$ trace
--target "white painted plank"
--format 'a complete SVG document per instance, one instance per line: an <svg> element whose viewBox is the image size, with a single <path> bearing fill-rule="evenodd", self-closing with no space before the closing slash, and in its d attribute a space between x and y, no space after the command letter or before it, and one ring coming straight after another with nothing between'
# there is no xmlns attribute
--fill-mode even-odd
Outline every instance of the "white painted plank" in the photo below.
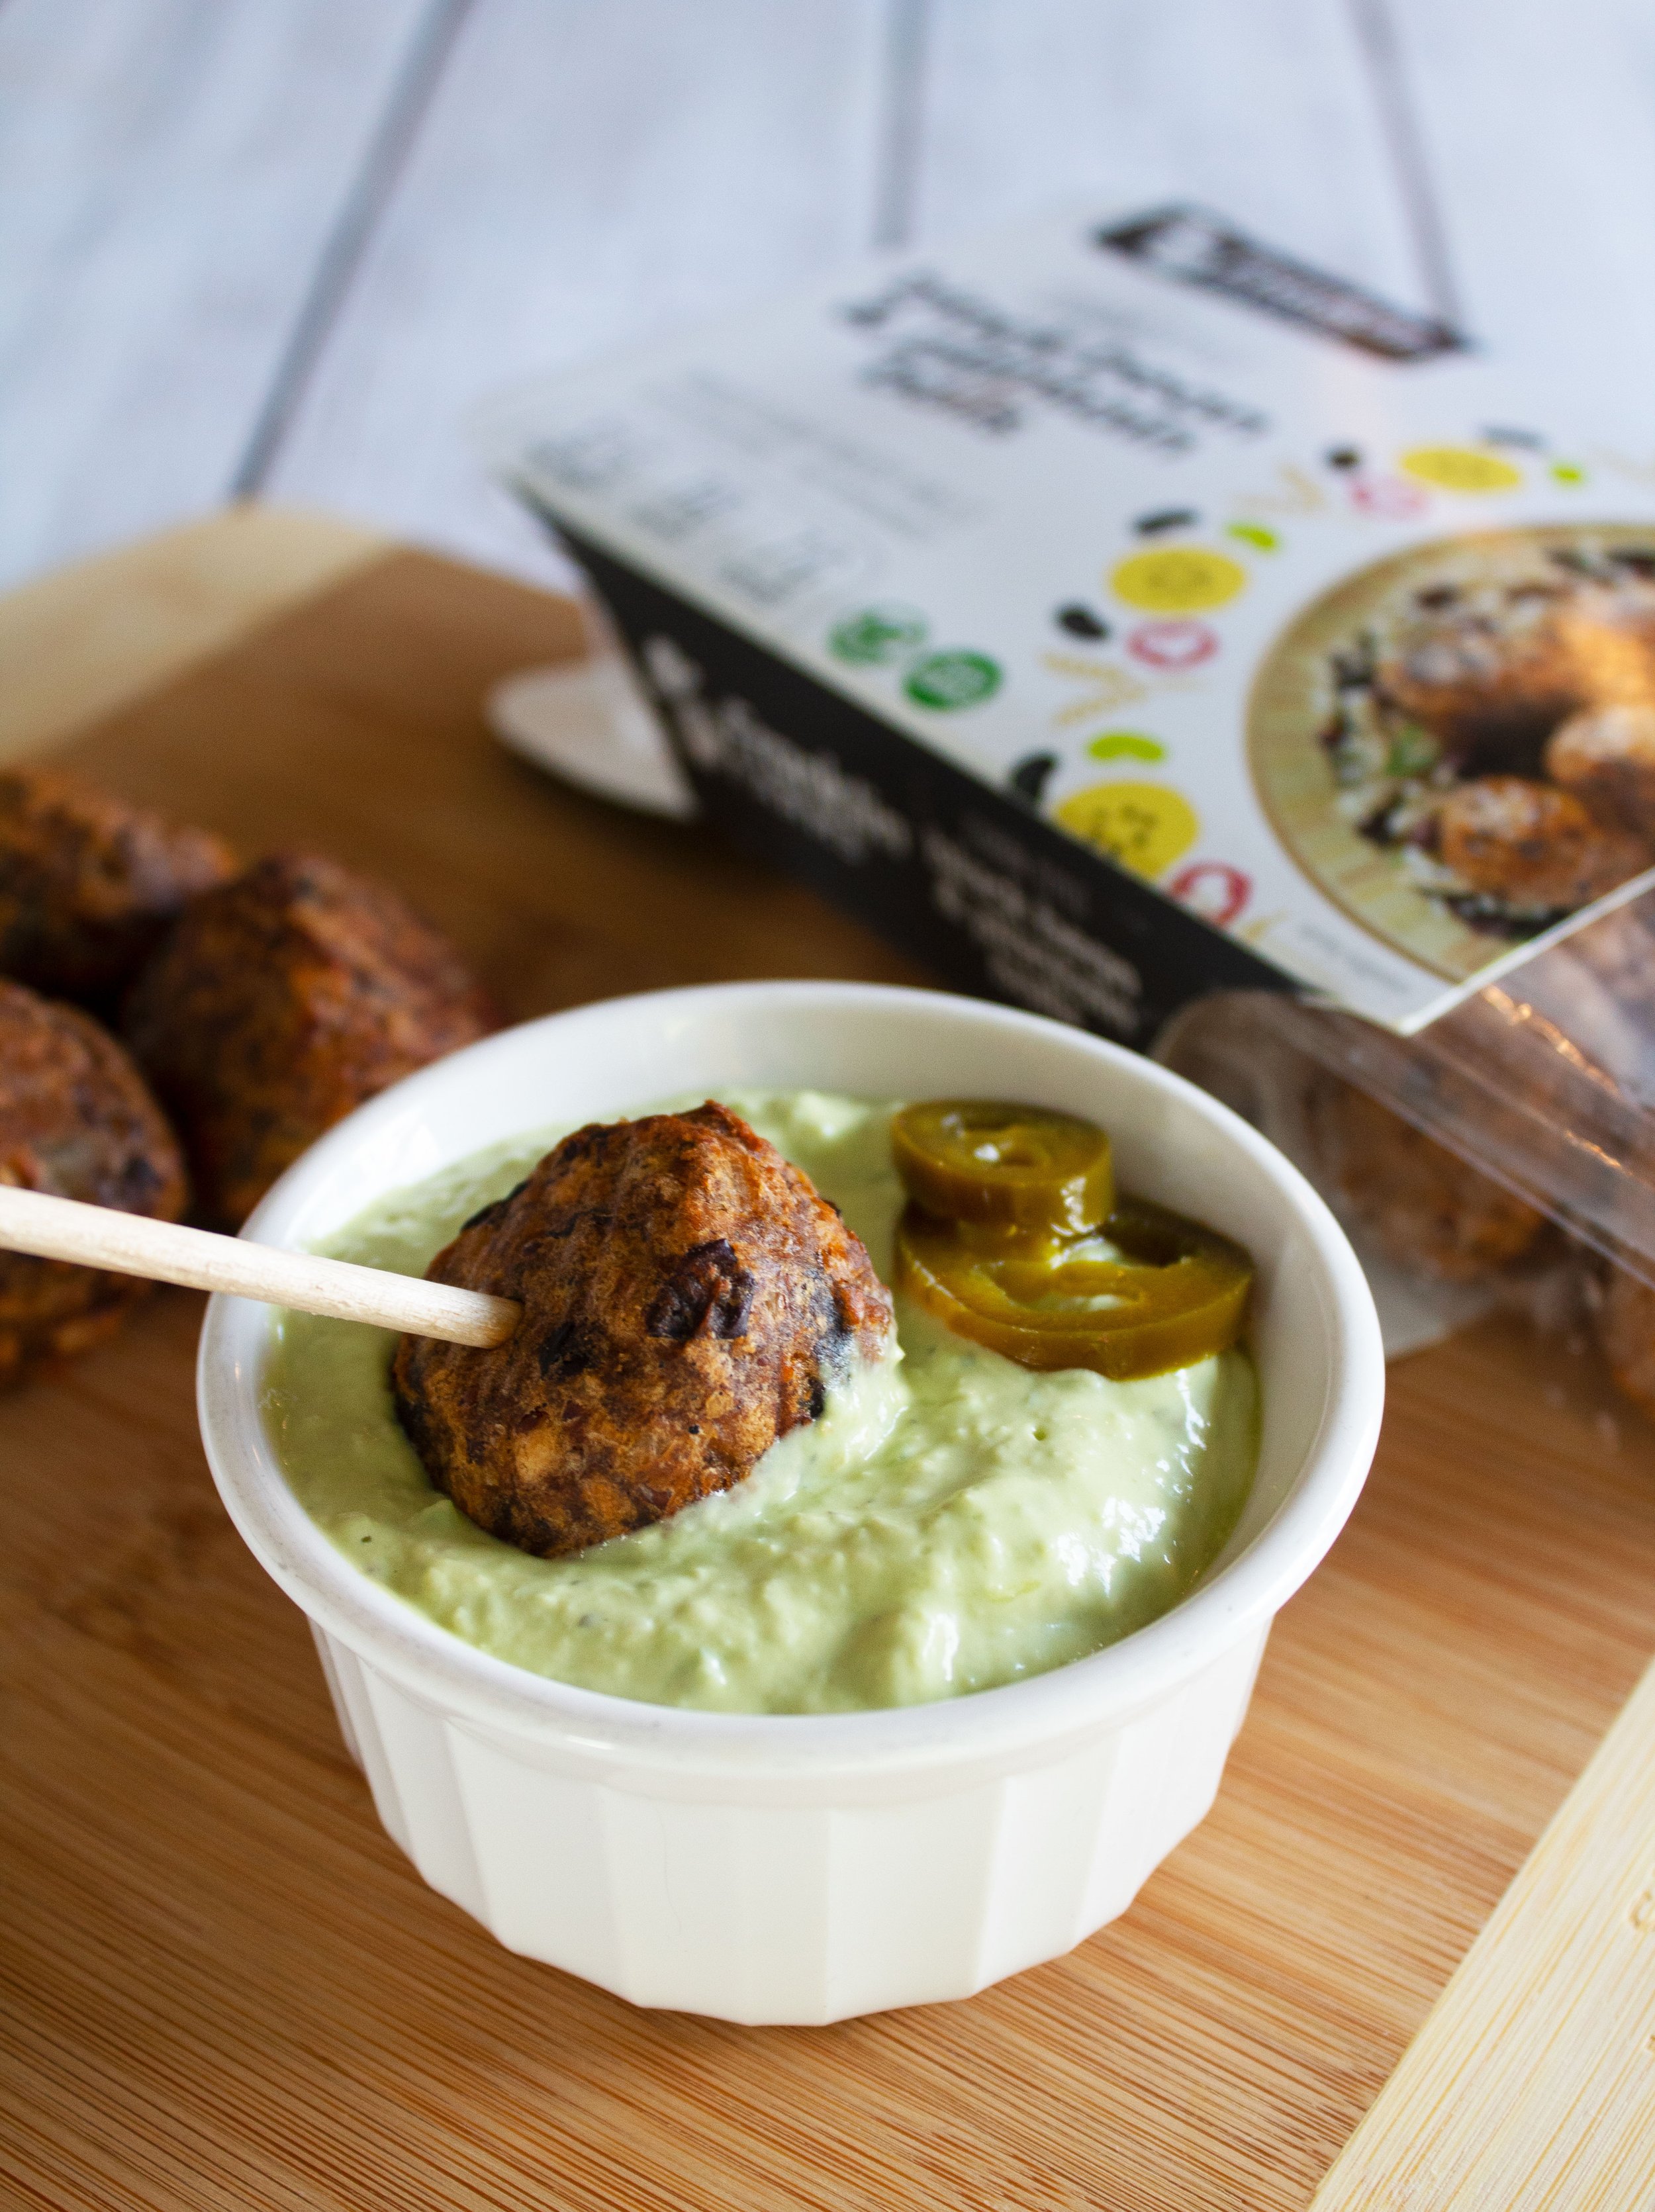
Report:
<svg viewBox="0 0 1655 2212"><path fill-rule="evenodd" d="M338 208L370 141L424 0L9 0L0 9L0 585L216 503L222 496Z"/></svg>
<svg viewBox="0 0 1655 2212"><path fill-rule="evenodd" d="M873 222L886 24L879 0L482 0L460 35L423 132L267 484L277 498L323 501L419 540L545 580L566 575L529 523L482 480L460 427L474 401L505 382L794 283L866 246Z"/></svg>
<svg viewBox="0 0 1655 2212"><path fill-rule="evenodd" d="M1090 5L1073 0L936 0L930 15L916 198L918 233L928 237L1007 218L1078 190L1128 209L1192 198L1208 204L1268 241L1371 286L1403 304L1422 304L1419 269L1372 88L1347 8L1323 0L1123 0Z"/></svg>
<svg viewBox="0 0 1655 2212"><path fill-rule="evenodd" d="M1565 10L1547 0L1390 0L1406 80L1420 117L1427 161L1443 208L1446 236L1470 329L1500 355L1578 391L1585 408L1602 404L1655 424L1655 15L1647 0L1578 0Z"/></svg>

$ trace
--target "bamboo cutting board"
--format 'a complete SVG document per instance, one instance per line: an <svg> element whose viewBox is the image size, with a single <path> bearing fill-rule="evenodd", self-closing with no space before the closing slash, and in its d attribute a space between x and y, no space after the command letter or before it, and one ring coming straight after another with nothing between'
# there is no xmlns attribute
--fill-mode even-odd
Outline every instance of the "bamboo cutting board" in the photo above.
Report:
<svg viewBox="0 0 1655 2212"><path fill-rule="evenodd" d="M1398 1367L1376 1472L1347 1534L1280 1621L1216 1810L1117 1923L1070 1956L964 2003L813 2030L755 2030L635 2010L575 1980L510 1956L421 1884L382 1833L338 1738L303 1622L245 1554L218 1506L195 1437L191 1370L198 1300L160 1293L113 1345L0 1401L0 2203L27 2208L470 2212L484 2209L972 2212L1301 2212L1655 1650L1655 1434L1610 1405L1591 1356L1496 1322ZM924 980L857 927L697 832L620 814L544 782L484 735L478 702L497 675L577 649L577 622L564 604L432 558L242 514L229 594L155 590L124 705L115 663L134 594L179 568L177 540L0 607L0 659L29 704L0 726L8 750L55 731L54 752L120 790L210 823L252 848L307 841L397 882L461 942L517 1015L657 985L776 973ZM1445 2209L1427 2179L1394 2194L1374 2166L1338 2205ZM210 530L185 549L189 574L216 574ZM1510 2212L1506 2201L1456 2190L1454 2211Z"/></svg>

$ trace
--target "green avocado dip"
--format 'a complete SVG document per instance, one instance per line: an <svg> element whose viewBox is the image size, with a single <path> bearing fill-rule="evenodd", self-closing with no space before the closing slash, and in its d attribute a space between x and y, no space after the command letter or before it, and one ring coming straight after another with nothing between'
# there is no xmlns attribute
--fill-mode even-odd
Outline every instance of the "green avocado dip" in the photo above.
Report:
<svg viewBox="0 0 1655 2212"><path fill-rule="evenodd" d="M655 1704L745 1712L828 1712L919 1704L1001 1685L1096 1651L1166 1611L1218 1554L1237 1522L1254 1473L1258 1423L1255 1372L1240 1350L1150 1379L1120 1383L1086 1369L1037 1374L962 1339L899 1297L897 1350L830 1389L823 1414L775 1443L747 1480L654 1526L562 1559L533 1558L482 1532L433 1487L395 1419L387 1376L394 1337L359 1325L284 1312L277 1318L263 1408L289 1480L305 1510L358 1569L456 1635L502 1660L574 1685ZM824 1093L733 1091L723 1099L809 1175L863 1240L885 1280L904 1194L891 1162L887 1126L896 1107ZM563 1133L540 1131L477 1157L369 1207L325 1249L357 1261L418 1273L471 1212L511 1188Z"/></svg>

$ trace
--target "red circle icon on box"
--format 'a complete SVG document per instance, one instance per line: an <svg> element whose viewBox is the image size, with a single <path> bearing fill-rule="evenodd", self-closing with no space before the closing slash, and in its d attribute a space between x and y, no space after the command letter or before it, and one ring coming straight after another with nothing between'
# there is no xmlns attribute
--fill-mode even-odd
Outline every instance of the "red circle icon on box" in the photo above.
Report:
<svg viewBox="0 0 1655 2212"><path fill-rule="evenodd" d="M1226 927L1240 915L1250 899L1252 885L1247 874L1232 865L1211 860L1192 863L1171 881L1170 894L1215 927Z"/></svg>
<svg viewBox="0 0 1655 2212"><path fill-rule="evenodd" d="M1219 650L1220 640L1211 626L1194 619L1166 619L1147 622L1136 627L1126 639L1127 650L1140 660L1161 671L1183 671L1196 666L1213 657Z"/></svg>
<svg viewBox="0 0 1655 2212"><path fill-rule="evenodd" d="M1396 477L1359 477L1350 484L1351 501L1361 510L1381 519L1409 519L1424 511L1429 504L1428 495L1422 488Z"/></svg>

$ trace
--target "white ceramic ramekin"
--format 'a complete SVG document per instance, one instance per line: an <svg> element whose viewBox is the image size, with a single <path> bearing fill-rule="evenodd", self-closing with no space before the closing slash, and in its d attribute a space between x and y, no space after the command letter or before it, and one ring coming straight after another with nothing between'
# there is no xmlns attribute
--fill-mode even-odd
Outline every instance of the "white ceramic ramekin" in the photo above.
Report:
<svg viewBox="0 0 1655 2212"><path fill-rule="evenodd" d="M338 1229L372 1200L529 1127L615 1115L664 1096L747 1085L825 1087L868 1096L999 1095L1081 1112L1110 1128L1123 1185L1205 1218L1248 1244L1260 1267L1254 1335L1264 1403L1261 1464L1249 1508L1220 1563L1173 1611L1114 1647L1037 1678L943 1704L837 1717L727 1716L649 1706L545 1680L470 1648L358 1573L308 1521L283 1482L259 1411L270 1316L256 1304L216 1297L201 1340L200 1412L208 1454L227 1508L259 1560L310 1618L342 1726L386 1826L427 1880L511 1947L636 2001L750 2022L814 2022L965 1995L1066 1949L1124 1910L1149 1872L1208 1810L1244 1711L1272 1614L1319 1562L1354 1505L1376 1443L1384 1388L1379 1334L1364 1279L1334 1218L1294 1169L1233 1114L1150 1061L1045 1019L955 996L851 984L757 983L665 993L591 1006L494 1036L402 1082L334 1129L289 1170L247 1226L265 1242L305 1246Z"/></svg>

